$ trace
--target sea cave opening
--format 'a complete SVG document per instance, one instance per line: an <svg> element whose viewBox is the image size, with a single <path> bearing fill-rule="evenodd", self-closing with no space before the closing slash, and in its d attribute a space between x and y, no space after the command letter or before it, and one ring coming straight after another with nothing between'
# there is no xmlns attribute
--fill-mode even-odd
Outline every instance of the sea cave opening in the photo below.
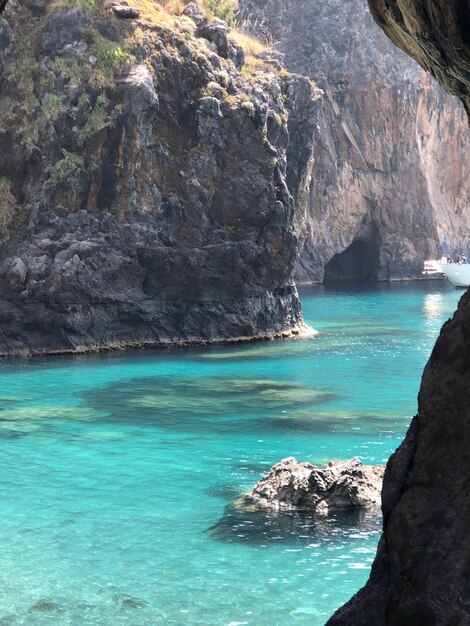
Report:
<svg viewBox="0 0 470 626"><path fill-rule="evenodd" d="M375 238L371 239L361 239L353 241L343 252L335 254L325 266L324 275L324 282L345 281L355 281L372 282L377 280L380 267L380 248L379 241Z"/></svg>

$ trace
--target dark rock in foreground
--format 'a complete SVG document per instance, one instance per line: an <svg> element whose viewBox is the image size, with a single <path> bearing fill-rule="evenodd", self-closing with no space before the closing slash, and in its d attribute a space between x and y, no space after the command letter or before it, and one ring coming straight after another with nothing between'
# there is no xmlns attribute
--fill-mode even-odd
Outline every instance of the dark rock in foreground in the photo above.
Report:
<svg viewBox="0 0 470 626"><path fill-rule="evenodd" d="M324 468L319 468L307 462L301 463L290 457L282 460L271 468L267 476L257 483L251 494L245 497L245 501L267 509L278 510L310 510L324 515L334 511L352 508L378 508L380 504L380 496L384 467L380 465L366 467L357 457L347 461L332 461Z"/></svg>

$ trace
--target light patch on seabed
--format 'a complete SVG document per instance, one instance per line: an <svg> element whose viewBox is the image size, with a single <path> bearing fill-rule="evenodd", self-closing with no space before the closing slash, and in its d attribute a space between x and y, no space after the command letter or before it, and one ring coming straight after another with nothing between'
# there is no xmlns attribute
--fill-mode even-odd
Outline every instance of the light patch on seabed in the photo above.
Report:
<svg viewBox="0 0 470 626"><path fill-rule="evenodd" d="M310 410L294 411L287 410L273 415L275 419L286 420L334 423L339 425L343 424L347 428L354 427L355 422L359 423L363 426L375 426L383 430L390 428L395 428L397 424L397 414L393 411L382 410L380 414L374 413L347 411L349 410L327 410L315 408ZM403 425L403 419L407 419L408 416L401 416L399 422Z"/></svg>
<svg viewBox="0 0 470 626"><path fill-rule="evenodd" d="M128 438L130 435L130 433L122 431L94 431L81 436L84 439L97 442L103 442L116 441Z"/></svg>
<svg viewBox="0 0 470 626"><path fill-rule="evenodd" d="M94 410L87 407L79 406L36 406L32 405L19 408L4 409L0 411L0 422L13 422L35 420L60 419L75 419L84 420L95 419L103 417L103 413Z"/></svg>
<svg viewBox="0 0 470 626"><path fill-rule="evenodd" d="M99 421L108 415L104 412L95 410L89 407L79 405L75 406L69 406L27 405L21 407L0 409L0 436L26 435L40 432L44 425L60 421L69 422L79 422L86 421L90 422Z"/></svg>
<svg viewBox="0 0 470 626"><path fill-rule="evenodd" d="M262 397L263 403L267 403L269 405L274 405L278 404L282 405L287 404L290 406L299 403L303 403L307 404L316 402L320 400L322 402L335 397L334 394L326 392L323 390L314 390L306 388L295 388L293 389L271 389L260 391L258 395Z"/></svg>
<svg viewBox="0 0 470 626"><path fill-rule="evenodd" d="M161 380L155 378L155 387L161 386L159 393L147 394L129 398L127 393L124 400L127 404L149 409L181 411L187 410L206 411L211 410L220 414L229 409L238 407L244 396L253 404L266 410L278 406L292 406L297 404L310 405L326 402L336 397L329 389L313 389L307 386L285 380L259 379L255 380L241 379L205 378L207 379L181 381L173 387L170 380L163 384ZM140 386L136 383L134 393L138 392Z"/></svg>

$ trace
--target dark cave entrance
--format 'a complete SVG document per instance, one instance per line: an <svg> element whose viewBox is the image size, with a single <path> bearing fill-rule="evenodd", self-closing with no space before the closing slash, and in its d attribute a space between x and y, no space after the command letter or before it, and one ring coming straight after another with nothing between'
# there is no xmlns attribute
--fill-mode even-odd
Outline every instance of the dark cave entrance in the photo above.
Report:
<svg viewBox="0 0 470 626"><path fill-rule="evenodd" d="M371 240L357 240L352 243L342 252L334 255L330 261L326 264L324 274L324 282L341 281L364 281L371 282L377 280L380 267L380 245L378 239L374 238Z"/></svg>

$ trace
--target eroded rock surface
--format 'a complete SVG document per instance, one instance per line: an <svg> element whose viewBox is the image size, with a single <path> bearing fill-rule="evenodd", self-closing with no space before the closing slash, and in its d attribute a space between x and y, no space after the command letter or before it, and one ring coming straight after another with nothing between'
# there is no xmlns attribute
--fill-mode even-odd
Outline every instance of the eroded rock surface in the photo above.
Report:
<svg viewBox="0 0 470 626"><path fill-rule="evenodd" d="M157 4L128 2L134 19L120 19L99 0L93 10L68 7L66 2L11 1L0 22L2 35L0 161L0 354L22 354L85 350L120 346L172 344L274 336L303 328L300 304L291 278L304 218L300 200L310 183L312 146L318 97L309 79L285 75L267 63L255 78L238 71L244 55L221 20L210 20L196 7L193 17L168 15Z"/></svg>
<svg viewBox="0 0 470 626"><path fill-rule="evenodd" d="M350 508L378 508L380 504L380 496L384 467L379 465L373 466L366 466L356 457L347 461L332 461L324 468L319 468L307 462L298 462L293 456L282 460L271 468L267 476L257 483L252 492L246 497L246 501L269 510L307 510L322 514Z"/></svg>
<svg viewBox="0 0 470 626"><path fill-rule="evenodd" d="M311 0L300 4L294 0L241 0L243 18L252 21L253 31L267 34L284 54L287 68L311 77L325 92L314 156L314 173L309 195L308 228L305 245L296 268L296 281L303 282L342 279L382 280L420 277L423 259L436 257L441 250L454 254L470 248L470 218L466 208L470 192L470 137L463 108L457 100L449 96L415 63L389 42L374 22L363 0Z"/></svg>

